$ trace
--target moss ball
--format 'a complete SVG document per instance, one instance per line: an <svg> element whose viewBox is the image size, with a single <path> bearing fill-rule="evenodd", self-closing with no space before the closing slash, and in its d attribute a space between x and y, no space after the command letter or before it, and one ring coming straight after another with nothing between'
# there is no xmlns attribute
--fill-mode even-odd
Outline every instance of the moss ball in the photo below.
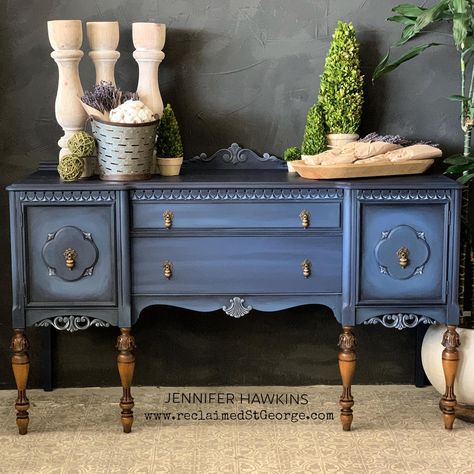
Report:
<svg viewBox="0 0 474 474"><path fill-rule="evenodd" d="M78 180L81 176L84 170L85 164L83 158L73 154L71 155L66 155L61 158L59 164L57 168L59 174L62 180L69 182Z"/></svg>
<svg viewBox="0 0 474 474"><path fill-rule="evenodd" d="M83 131L79 131L73 134L69 139L67 143L68 147L73 154L80 157L84 157L89 156L93 154L95 150L95 141L94 137Z"/></svg>

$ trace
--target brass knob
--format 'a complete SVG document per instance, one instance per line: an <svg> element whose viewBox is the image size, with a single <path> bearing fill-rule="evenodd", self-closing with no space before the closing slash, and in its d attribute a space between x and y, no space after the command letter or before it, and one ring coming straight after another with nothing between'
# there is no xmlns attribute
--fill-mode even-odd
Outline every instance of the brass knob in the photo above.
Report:
<svg viewBox="0 0 474 474"><path fill-rule="evenodd" d="M173 224L173 219L174 215L172 211L170 210L165 210L163 214L164 225L166 229L171 229Z"/></svg>
<svg viewBox="0 0 474 474"><path fill-rule="evenodd" d="M311 275L311 270L312 264L310 260L306 259L301 263L301 266L303 271L303 275L305 278L309 278Z"/></svg>
<svg viewBox="0 0 474 474"><path fill-rule="evenodd" d="M310 225L310 216L311 218L310 212L306 210L302 210L300 214L299 215L300 218L302 223L302 225L306 230Z"/></svg>
<svg viewBox="0 0 474 474"><path fill-rule="evenodd" d="M165 261L162 266L163 270L163 274L165 278L170 279L171 279L173 272L173 266L171 262L169 261Z"/></svg>
<svg viewBox="0 0 474 474"><path fill-rule="evenodd" d="M405 247L401 247L397 252L397 255L399 259L399 263L402 268L406 268L409 264L409 257L408 259L409 254L409 250Z"/></svg>
<svg viewBox="0 0 474 474"><path fill-rule="evenodd" d="M68 248L64 251L63 255L65 259L66 265L69 270L73 269L75 265L75 261L77 257L77 252L72 248Z"/></svg>

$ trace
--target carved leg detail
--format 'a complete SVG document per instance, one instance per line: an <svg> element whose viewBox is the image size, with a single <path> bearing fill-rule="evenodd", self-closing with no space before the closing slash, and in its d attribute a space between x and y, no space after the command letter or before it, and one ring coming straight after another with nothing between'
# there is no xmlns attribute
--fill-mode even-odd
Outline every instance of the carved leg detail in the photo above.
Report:
<svg viewBox="0 0 474 474"><path fill-rule="evenodd" d="M339 362L339 368L342 380L343 390L339 403L341 407L341 412L340 417L342 425L344 431L350 431L353 418L353 412L352 408L354 404L353 397L351 393L351 385L356 366L356 356L355 351L356 343L356 339L352 331L352 327L343 325L342 332L339 337L339 341L338 346L340 350L338 358Z"/></svg>
<svg viewBox="0 0 474 474"><path fill-rule="evenodd" d="M117 359L117 364L123 390L123 395L120 400L121 416L121 421L124 433L130 433L133 422L133 411L134 403L133 398L131 395L131 388L135 364L135 357L133 353L134 349L136 348L133 336L130 334L131 330L130 328L120 328L121 334L117 337L116 348L119 352Z"/></svg>
<svg viewBox="0 0 474 474"><path fill-rule="evenodd" d="M29 401L26 395L26 388L28 377L30 364L28 352L29 348L29 343L24 331L24 329L14 329L14 334L11 343L12 357L11 362L18 393L15 405L17 411L16 420L20 436L27 434L29 419L28 411L29 407Z"/></svg>
<svg viewBox="0 0 474 474"><path fill-rule="evenodd" d="M442 344L445 348L442 354L442 362L446 385L446 390L440 401L440 407L443 413L444 424L446 429L452 429L455 417L456 397L454 391L454 384L459 358L459 354L457 349L460 345L459 335L456 331L456 326L448 326L446 331L443 337Z"/></svg>

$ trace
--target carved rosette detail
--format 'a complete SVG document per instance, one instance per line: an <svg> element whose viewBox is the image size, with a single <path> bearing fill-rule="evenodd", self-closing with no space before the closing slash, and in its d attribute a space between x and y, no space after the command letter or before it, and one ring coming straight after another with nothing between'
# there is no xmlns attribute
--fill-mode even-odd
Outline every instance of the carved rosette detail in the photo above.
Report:
<svg viewBox="0 0 474 474"><path fill-rule="evenodd" d="M352 352L356 348L357 344L356 338L352 331L350 327L343 327L343 332L339 335L338 346L342 352Z"/></svg>
<svg viewBox="0 0 474 474"><path fill-rule="evenodd" d="M381 324L385 327L390 328L394 328L400 330L408 328L413 328L420 324L438 324L434 319L424 316L420 316L412 313L406 314L399 313L397 314L387 314L382 316L374 317L364 321L363 324L367 325L374 324Z"/></svg>
<svg viewBox="0 0 474 474"><path fill-rule="evenodd" d="M252 306L245 306L245 302L243 298L235 297L230 300L230 306L223 306L222 309L227 315L236 318L242 317L246 315L253 309Z"/></svg>
<svg viewBox="0 0 474 474"><path fill-rule="evenodd" d="M30 348L29 342L25 334L23 329L15 329L15 331L11 341L10 348L14 354L21 354L27 352Z"/></svg>
<svg viewBox="0 0 474 474"><path fill-rule="evenodd" d="M58 317L45 319L35 323L35 327L44 327L51 326L58 330L63 331L74 332L88 329L91 327L108 327L111 325L107 322L96 318L92 318L85 316L59 316Z"/></svg>
<svg viewBox="0 0 474 474"><path fill-rule="evenodd" d="M455 326L449 326L443 336L442 344L448 352L455 352L460 345L461 345L460 341L460 337L456 330Z"/></svg>
<svg viewBox="0 0 474 474"><path fill-rule="evenodd" d="M120 352L127 352L127 353L135 350L136 348L135 339L129 332L125 331L117 337L116 345L116 349Z"/></svg>

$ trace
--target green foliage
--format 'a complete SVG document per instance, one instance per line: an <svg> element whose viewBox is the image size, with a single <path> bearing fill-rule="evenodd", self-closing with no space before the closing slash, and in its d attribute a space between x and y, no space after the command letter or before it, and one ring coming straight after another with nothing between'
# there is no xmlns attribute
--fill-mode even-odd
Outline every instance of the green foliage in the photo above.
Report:
<svg viewBox="0 0 474 474"><path fill-rule="evenodd" d="M400 38L389 50L374 71L373 76L374 80L396 69L404 63L420 55L426 50L436 46L443 46L443 44L430 42L417 45L390 62L392 49L399 47L422 34L425 36L434 33L428 28L440 22L448 23L451 27L452 44L456 49L460 57L460 94L450 96L449 100L460 102L461 114L461 128L464 134L463 153L449 158L444 162L450 165L445 173L457 176L459 181L464 184L474 178L474 159L470 157L471 147L471 137L474 126L474 68L472 63L474 48L474 0L440 0L428 9L411 4L403 4L392 8L396 15L387 19L403 25Z"/></svg>
<svg viewBox="0 0 474 474"><path fill-rule="evenodd" d="M168 158L183 157L183 147L179 127L174 113L169 103L165 108L157 129L157 133L156 148L158 157Z"/></svg>
<svg viewBox="0 0 474 474"><path fill-rule="evenodd" d="M283 157L285 161L291 161L300 160L301 158L301 149L297 147L291 147L287 149L286 149Z"/></svg>
<svg viewBox="0 0 474 474"><path fill-rule="evenodd" d="M357 133L361 121L363 100L363 76L360 70L359 47L354 28L352 24L339 21L326 59L324 71L321 77L319 100L323 108L326 126L329 133Z"/></svg>
<svg viewBox="0 0 474 474"><path fill-rule="evenodd" d="M306 155L314 155L325 151L327 147L326 132L324 122L324 116L321 104L314 104L309 110L301 150L301 154Z"/></svg>

